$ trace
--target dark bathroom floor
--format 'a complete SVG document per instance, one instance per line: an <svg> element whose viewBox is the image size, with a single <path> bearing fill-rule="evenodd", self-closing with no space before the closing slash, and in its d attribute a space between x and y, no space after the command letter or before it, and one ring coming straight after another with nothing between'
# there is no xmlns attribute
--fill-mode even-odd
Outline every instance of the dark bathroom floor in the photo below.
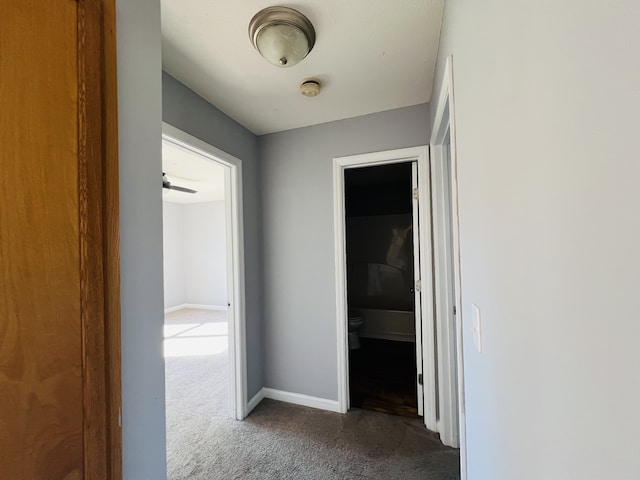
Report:
<svg viewBox="0 0 640 480"><path fill-rule="evenodd" d="M350 403L352 407L376 411L391 414L412 417L417 417L416 370L415 343L361 338L361 348L349 352Z"/></svg>

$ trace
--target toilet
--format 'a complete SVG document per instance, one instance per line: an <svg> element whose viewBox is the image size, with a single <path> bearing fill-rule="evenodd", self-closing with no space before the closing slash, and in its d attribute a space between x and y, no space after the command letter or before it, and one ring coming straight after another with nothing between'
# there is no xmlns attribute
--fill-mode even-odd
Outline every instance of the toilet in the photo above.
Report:
<svg viewBox="0 0 640 480"><path fill-rule="evenodd" d="M360 341L358 331L363 324L363 320L361 316L351 312L348 316L348 341L349 349L352 350L360 348Z"/></svg>

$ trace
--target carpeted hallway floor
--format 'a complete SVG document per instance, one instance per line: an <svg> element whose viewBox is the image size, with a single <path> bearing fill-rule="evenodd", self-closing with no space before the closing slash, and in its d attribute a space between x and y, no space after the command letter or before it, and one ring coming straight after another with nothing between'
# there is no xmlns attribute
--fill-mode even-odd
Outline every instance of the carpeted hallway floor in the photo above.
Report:
<svg viewBox="0 0 640 480"><path fill-rule="evenodd" d="M458 451L442 446L417 420L355 409L344 415L268 400L264 400L244 422L235 421L229 417L227 374L227 351L221 349L226 339L226 320L221 312L183 310L166 315L167 447L169 480L196 479L244 479L248 480L289 479L303 480L392 479L459 480ZM189 348L187 338L195 343Z"/></svg>

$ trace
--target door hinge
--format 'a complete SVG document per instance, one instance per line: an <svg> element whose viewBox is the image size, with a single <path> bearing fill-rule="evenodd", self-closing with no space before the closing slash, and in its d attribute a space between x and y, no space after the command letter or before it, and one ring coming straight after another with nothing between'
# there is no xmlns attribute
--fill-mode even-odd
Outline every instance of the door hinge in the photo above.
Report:
<svg viewBox="0 0 640 480"><path fill-rule="evenodd" d="M421 280L417 280L415 284L415 288L416 292L421 292Z"/></svg>
<svg viewBox="0 0 640 480"><path fill-rule="evenodd" d="M453 314L455 315L457 314L457 310L455 304L453 307Z"/></svg>
<svg viewBox="0 0 640 480"><path fill-rule="evenodd" d="M418 200L419 198L419 188L414 188L413 191L413 198L414 200Z"/></svg>
<svg viewBox="0 0 640 480"><path fill-rule="evenodd" d="M418 383L419 385L423 385L423 374L421 373L419 374L418 375Z"/></svg>

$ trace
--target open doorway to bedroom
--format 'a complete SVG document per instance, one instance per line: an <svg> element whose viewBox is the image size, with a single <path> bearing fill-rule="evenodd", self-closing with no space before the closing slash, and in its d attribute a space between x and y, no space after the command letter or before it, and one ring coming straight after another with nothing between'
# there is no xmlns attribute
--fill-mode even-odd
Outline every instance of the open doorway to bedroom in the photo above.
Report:
<svg viewBox="0 0 640 480"><path fill-rule="evenodd" d="M163 234L165 319L164 328L165 384L167 444L167 468L171 478L184 474L197 459L202 447L212 441L216 423L244 418L246 405L243 303L241 204L241 165L239 161L165 124L162 146L163 164Z"/></svg>

